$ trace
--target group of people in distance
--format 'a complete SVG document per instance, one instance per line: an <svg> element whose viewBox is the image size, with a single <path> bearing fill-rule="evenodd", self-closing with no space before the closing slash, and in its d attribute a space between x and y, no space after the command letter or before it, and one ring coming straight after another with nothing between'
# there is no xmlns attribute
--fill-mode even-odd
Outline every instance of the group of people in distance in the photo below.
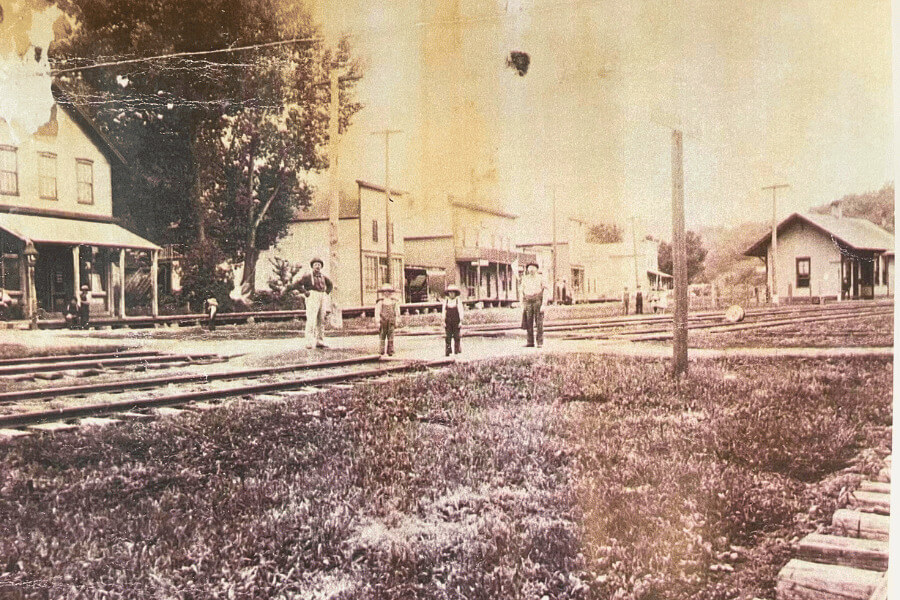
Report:
<svg viewBox="0 0 900 600"><path fill-rule="evenodd" d="M323 338L326 315L330 310L330 295L333 288L332 282L322 271L324 264L320 258L313 258L310 262L310 271L302 276L297 283L300 292L305 297L306 311L305 339L307 348L328 348ZM522 279L521 289L523 298L522 328L527 332L527 347L541 347L543 343L543 319L547 296L547 285L538 271L538 263L531 262L526 265L526 271ZM379 354L390 356L394 354L394 333L400 322L401 310L401 299L395 295L397 291L389 282L379 287L374 313L374 318L379 337ZM461 336L460 329L464 319L465 308L460 289L456 284L447 285L444 297L441 302L441 311L445 334L445 355L461 354Z"/></svg>
<svg viewBox="0 0 900 600"><path fill-rule="evenodd" d="M82 285L80 289L80 293L78 297L72 297L66 307L64 313L66 324L69 329L88 329L90 324L90 289L88 285Z"/></svg>

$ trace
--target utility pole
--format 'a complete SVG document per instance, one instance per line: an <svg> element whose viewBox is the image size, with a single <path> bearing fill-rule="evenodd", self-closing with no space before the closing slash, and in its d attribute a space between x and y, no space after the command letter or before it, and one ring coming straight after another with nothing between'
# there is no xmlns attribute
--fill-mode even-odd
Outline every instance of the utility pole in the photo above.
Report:
<svg viewBox="0 0 900 600"><path fill-rule="evenodd" d="M771 247L771 259L770 263L771 277L771 285L770 296L772 303L776 305L779 303L776 273L777 241L777 214L776 191L777 189L790 187L789 184L775 184L770 186L766 186L761 189L766 190L772 189L772 214Z"/></svg>
<svg viewBox="0 0 900 600"><path fill-rule="evenodd" d="M678 129L672 129L672 192L673 262L675 293L675 305L673 329L673 373L675 377L687 373L688 367L687 321L688 317L688 309L686 248L684 205L682 132Z"/></svg>
<svg viewBox="0 0 900 600"><path fill-rule="evenodd" d="M339 265L338 249L339 243L338 233L339 229L340 208L339 204L340 200L338 170L339 153L338 148L340 103L340 84L341 78L345 73L345 69L339 69L335 68L330 71L330 104L329 127L329 194L330 198L329 211L329 271L333 284L338 281L337 276ZM341 312L337 307L333 307L333 314L336 318L334 324L342 326ZM333 285L332 298L336 297L337 286Z"/></svg>
<svg viewBox="0 0 900 600"><path fill-rule="evenodd" d="M389 162L389 140L391 134L401 133L403 130L394 130L386 129L379 131L373 132L372 135L383 135L385 140L385 229L386 251L386 283L391 283L392 276L391 275L391 235L390 202L392 202L390 197Z"/></svg>
<svg viewBox="0 0 900 600"><path fill-rule="evenodd" d="M554 185L552 189L552 266L553 290L552 294L554 305L557 301L557 267L558 263L557 258L557 234L556 211L556 186Z"/></svg>
<svg viewBox="0 0 900 600"><path fill-rule="evenodd" d="M630 219L632 227L633 251L634 272L635 278L635 291L640 284L639 276L638 261L637 247L636 240L636 225L635 223L636 217L632 216Z"/></svg>

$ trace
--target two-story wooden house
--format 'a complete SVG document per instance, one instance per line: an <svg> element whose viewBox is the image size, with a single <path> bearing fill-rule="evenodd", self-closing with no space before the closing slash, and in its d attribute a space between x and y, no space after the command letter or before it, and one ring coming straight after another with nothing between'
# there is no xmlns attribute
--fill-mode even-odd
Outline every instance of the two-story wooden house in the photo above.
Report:
<svg viewBox="0 0 900 600"><path fill-rule="evenodd" d="M256 276L256 288L262 290L267 289L269 279L274 275L271 259L281 258L307 268L311 259L317 256L323 260L326 273L335 285L334 298L340 307L374 306L379 286L387 281L387 255L390 250L391 282L402 296L404 289L404 240L402 234L406 216L402 208L404 192L392 189L390 207L386 208L387 199L384 187L357 179L355 197L341 195L338 233L338 270L332 273L329 267L329 209L327 197L315 197L309 209L297 213L286 235L273 248L261 253Z"/></svg>
<svg viewBox="0 0 900 600"><path fill-rule="evenodd" d="M58 89L54 88L56 103L47 123L29 137L18 139L4 121L0 121L0 285L22 305L24 317L60 312L84 284L90 287L93 311L125 316L124 279L126 250L147 251L151 256L153 270L152 313L157 314L156 266L158 246L121 227L113 216L112 180L117 170L126 168L124 159L91 120Z"/></svg>

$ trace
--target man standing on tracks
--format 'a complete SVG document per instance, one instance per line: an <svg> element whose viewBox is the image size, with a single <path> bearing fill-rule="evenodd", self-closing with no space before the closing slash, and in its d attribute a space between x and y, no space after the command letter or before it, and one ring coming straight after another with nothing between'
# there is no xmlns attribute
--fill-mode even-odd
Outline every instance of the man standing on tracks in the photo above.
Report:
<svg viewBox="0 0 900 600"><path fill-rule="evenodd" d="M538 272L538 266L536 262L531 262L526 265L526 272L521 281L521 290L523 301L523 319L527 333L527 342L526 347L541 347L543 343L543 318L545 306L547 287L542 277Z"/></svg>
<svg viewBox="0 0 900 600"><path fill-rule="evenodd" d="M321 272L324 262L317 256L310 261L311 272L304 275L299 282L299 288L305 297L305 310L306 320L305 335L307 348L327 348L324 339L324 327L326 295L330 294L333 286L331 280Z"/></svg>

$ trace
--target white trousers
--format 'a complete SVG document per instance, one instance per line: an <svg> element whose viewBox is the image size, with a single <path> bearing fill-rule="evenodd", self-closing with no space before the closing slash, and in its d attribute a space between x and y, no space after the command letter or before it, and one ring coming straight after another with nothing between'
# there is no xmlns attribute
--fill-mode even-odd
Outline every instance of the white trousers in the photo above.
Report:
<svg viewBox="0 0 900 600"><path fill-rule="evenodd" d="M325 310L324 301L325 296L324 292L312 290L309 295L305 300L306 310L306 317L305 336L307 348L312 348L319 344L324 344L324 314Z"/></svg>

